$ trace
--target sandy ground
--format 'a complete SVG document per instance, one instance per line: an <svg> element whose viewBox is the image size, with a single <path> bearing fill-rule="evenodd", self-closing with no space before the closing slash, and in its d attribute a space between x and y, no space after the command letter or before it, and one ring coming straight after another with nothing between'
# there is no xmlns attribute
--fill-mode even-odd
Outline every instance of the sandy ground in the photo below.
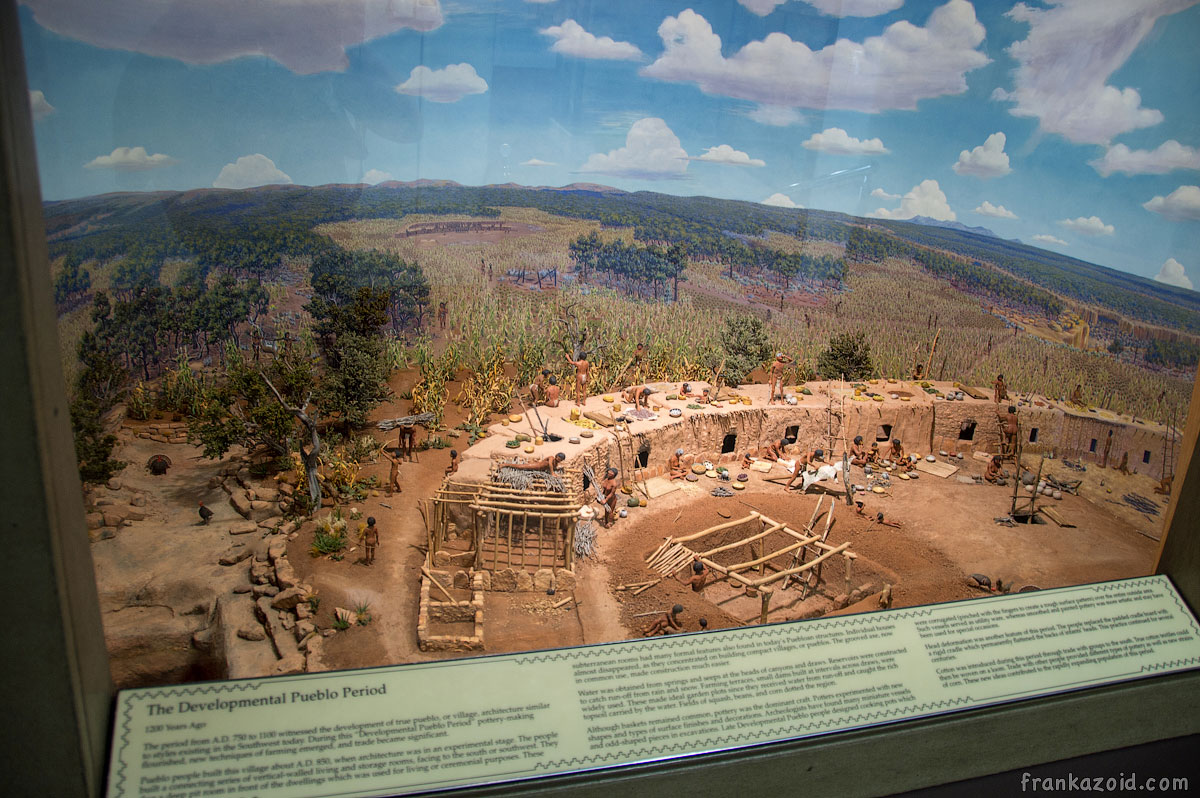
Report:
<svg viewBox="0 0 1200 798"><path fill-rule="evenodd" d="M1008 512L1012 490L925 475L918 481L893 481L891 496L866 495L866 518L838 501L829 543L850 541L857 558L850 587L870 594L891 583L895 607L986 595L967 579L971 572L1042 588L1145 574L1151 571L1158 544L1140 531L1156 534L1158 526L1124 504L1108 504L1129 491L1152 497L1153 480L1092 466L1082 475L1047 460L1049 472L1084 480L1083 496L1048 502L1077 526L1038 525L1000 526L993 519ZM485 623L486 654L604 642L638 636L653 618L639 615L683 604L684 629L728 627L757 620L761 601L718 581L696 594L682 581L666 579L635 598L617 586L654 578L642 560L668 536L688 534L757 511L802 530L818 496L789 492L753 471L746 490L724 499L708 495L717 483L707 478L652 501L601 533L597 554L578 565L577 605L552 610L553 599L538 593L486 594ZM206 593L227 592L241 570L215 566L216 557L231 543L223 524L238 520L222 490L203 487L221 464L199 458L197 448L132 439L119 453L132 463L123 481L149 496L148 517L95 544L96 570L106 610L106 626L118 633L120 612L179 612L179 596L196 592L199 607ZM353 507L378 519L382 537L375 564L367 566L358 547L339 561L309 556L313 524L305 523L289 547L289 558L302 580L313 584L321 600L317 625L329 629L334 608L368 605L371 622L328 637L321 661L326 668L365 667L456 656L449 653L424 653L417 648L416 627L420 567L424 560L425 527L415 499L435 493L449 459L448 450L426 450L401 467L402 493L376 491ZM773 597L770 622L817 616L839 608L847 592L839 557L824 568L824 584L804 601L795 587ZM165 478L150 477L140 466L155 451L166 451L176 464ZM195 506L203 498L218 512L210 527L196 526ZM375 420L408 414L409 402L397 400L378 408ZM363 467L362 476L387 480L387 461ZM397 395L412 386L413 373L397 373L391 384ZM902 525L896 529L869 522L877 511ZM983 463L967 459L960 474L981 472ZM459 410L448 404L447 427L457 424ZM869 599L856 607L874 608ZM851 479L863 481L857 468Z"/></svg>

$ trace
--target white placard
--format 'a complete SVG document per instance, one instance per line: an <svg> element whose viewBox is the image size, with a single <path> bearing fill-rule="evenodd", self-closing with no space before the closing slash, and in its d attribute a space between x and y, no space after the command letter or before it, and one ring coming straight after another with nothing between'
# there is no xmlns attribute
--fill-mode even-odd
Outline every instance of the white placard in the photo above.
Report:
<svg viewBox="0 0 1200 798"><path fill-rule="evenodd" d="M689 755L949 712L1200 667L1200 627L1165 576L1136 579L865 614L560 650L341 672L121 691L118 698L107 795L111 797L200 798L249 794L274 797L387 795L516 779Z"/></svg>

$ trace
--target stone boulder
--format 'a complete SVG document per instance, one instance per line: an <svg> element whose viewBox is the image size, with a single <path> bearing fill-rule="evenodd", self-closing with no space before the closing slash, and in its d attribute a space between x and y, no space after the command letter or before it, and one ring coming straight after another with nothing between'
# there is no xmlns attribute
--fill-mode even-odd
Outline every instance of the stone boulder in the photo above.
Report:
<svg viewBox="0 0 1200 798"><path fill-rule="evenodd" d="M517 573L512 569L505 569L493 572L491 580L491 589L500 592L514 592L517 588Z"/></svg>
<svg viewBox="0 0 1200 798"><path fill-rule="evenodd" d="M251 520L257 520L252 518L253 509L251 500L249 500L243 492L235 490L230 496L230 502L236 512L244 518Z"/></svg>
<svg viewBox="0 0 1200 798"><path fill-rule="evenodd" d="M556 585L554 579L554 572L550 569L540 569L533 575L533 589L543 593Z"/></svg>
<svg viewBox="0 0 1200 798"><path fill-rule="evenodd" d="M250 557L254 551L248 547L242 546L240 547L234 547L221 554L218 560L219 564L226 566L230 566L235 565Z"/></svg>
<svg viewBox="0 0 1200 798"><path fill-rule="evenodd" d="M295 586L282 591L273 598L271 605L274 609L281 610L291 610L308 599L305 592Z"/></svg>
<svg viewBox="0 0 1200 798"><path fill-rule="evenodd" d="M298 583L298 579L293 568L286 558L280 558L275 563L275 584L281 589L296 587Z"/></svg>

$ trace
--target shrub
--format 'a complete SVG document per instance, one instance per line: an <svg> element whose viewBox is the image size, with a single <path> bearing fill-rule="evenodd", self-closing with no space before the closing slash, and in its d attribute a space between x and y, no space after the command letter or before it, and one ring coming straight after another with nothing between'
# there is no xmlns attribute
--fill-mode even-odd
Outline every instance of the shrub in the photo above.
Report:
<svg viewBox="0 0 1200 798"><path fill-rule="evenodd" d="M874 372L870 351L870 346L866 339L864 332L838 334L831 337L828 348L818 356L817 365L818 372L827 379L836 379L840 377L849 380L864 379L870 377Z"/></svg>
<svg viewBox="0 0 1200 798"><path fill-rule="evenodd" d="M771 357L771 346L762 318L750 315L728 317L719 335L721 345L724 350L725 360L723 375L727 384L737 386L746 380L751 372Z"/></svg>

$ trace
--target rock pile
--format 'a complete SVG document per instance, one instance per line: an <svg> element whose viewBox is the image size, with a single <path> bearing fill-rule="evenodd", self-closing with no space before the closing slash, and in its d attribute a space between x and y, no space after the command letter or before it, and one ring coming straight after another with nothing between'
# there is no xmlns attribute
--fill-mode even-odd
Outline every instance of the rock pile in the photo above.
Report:
<svg viewBox="0 0 1200 798"><path fill-rule="evenodd" d="M283 521L283 516L295 507L296 477L293 473L281 473L275 486L256 484L252 478L249 464L243 460L234 460L223 468L218 476L213 477L209 487L220 486L229 496L230 504L238 514L249 521L258 522L267 522L267 527Z"/></svg>
<svg viewBox="0 0 1200 798"><path fill-rule="evenodd" d="M103 540L112 538L120 528L131 525L135 521L145 520L148 516L147 507L147 495L143 491L126 488L118 477L113 477L103 486L85 486L84 493L87 526L91 540Z"/></svg>
<svg viewBox="0 0 1200 798"><path fill-rule="evenodd" d="M186 444L188 426L186 422L155 422L136 431L137 438L146 439L165 444Z"/></svg>
<svg viewBox="0 0 1200 798"><path fill-rule="evenodd" d="M237 542L218 560L222 565L235 566L248 560L248 584L234 588L235 597L243 596L253 603L253 616L258 625L243 623L236 630L236 638L253 643L268 639L278 660L272 672L277 675L303 672L316 663L323 636L334 634L333 630L320 631L316 627L311 599L314 594L312 587L300 581L287 556L287 542L296 535L296 522L290 521L263 530L263 538L253 543ZM241 534L231 528L230 535Z"/></svg>

